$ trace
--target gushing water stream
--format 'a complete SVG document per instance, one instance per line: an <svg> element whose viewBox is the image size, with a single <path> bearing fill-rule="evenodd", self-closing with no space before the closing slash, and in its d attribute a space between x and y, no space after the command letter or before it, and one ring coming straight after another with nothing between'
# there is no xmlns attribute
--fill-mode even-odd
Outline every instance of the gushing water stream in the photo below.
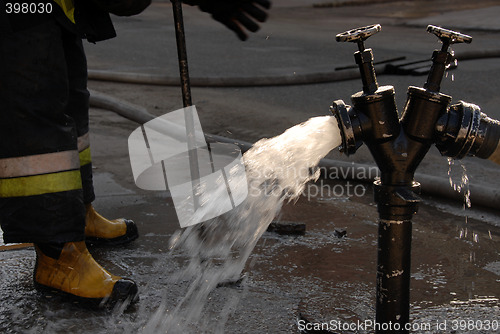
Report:
<svg viewBox="0 0 500 334"><path fill-rule="evenodd" d="M314 170L322 157L342 143L336 120L333 116L313 117L305 122L289 129L279 136L259 141L243 155L247 180L244 186L248 188L248 196L243 203L231 211L219 217L177 232L170 240L171 251L181 251L187 253L189 260L187 266L170 280L175 281L190 280L190 285L186 294L176 307L170 310L164 301L144 328L142 333L174 333L223 332L223 325L238 300L230 299L222 309L216 328L212 329L203 328L202 320L204 307L211 291L219 285L229 282L241 282L241 274L249 257L257 242L281 208L284 201L294 201L304 190L306 183L319 177L319 170Z"/></svg>

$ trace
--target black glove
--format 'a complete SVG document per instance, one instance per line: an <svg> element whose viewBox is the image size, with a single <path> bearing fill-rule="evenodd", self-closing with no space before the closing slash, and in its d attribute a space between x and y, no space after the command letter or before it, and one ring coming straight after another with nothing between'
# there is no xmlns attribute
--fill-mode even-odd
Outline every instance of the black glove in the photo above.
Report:
<svg viewBox="0 0 500 334"><path fill-rule="evenodd" d="M211 14L213 19L222 23L228 28L236 33L240 40L246 40L248 36L244 31L244 27L251 32L256 32L260 26L253 21L264 22L267 18L267 13L261 8L268 9L272 6L270 0L183 0L184 3L191 5L197 5L203 11Z"/></svg>

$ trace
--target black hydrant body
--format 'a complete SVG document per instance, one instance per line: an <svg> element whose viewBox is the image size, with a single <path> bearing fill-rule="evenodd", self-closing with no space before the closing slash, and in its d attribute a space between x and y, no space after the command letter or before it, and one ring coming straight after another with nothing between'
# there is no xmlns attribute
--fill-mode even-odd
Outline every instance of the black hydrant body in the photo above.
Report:
<svg viewBox="0 0 500 334"><path fill-rule="evenodd" d="M415 171L434 143L444 155L460 158L465 155L475 155L479 152L480 157L486 158L494 152L500 138L500 125L480 112L477 106L467 108L464 102L450 109L451 97L439 92L442 76L454 57L448 50L450 44L462 42L470 43L472 37L430 25L427 30L437 35L443 43L442 49L434 51L433 62L427 81L423 88L409 87L407 100L401 118L396 107L394 87L390 86L378 87L373 65L373 55L371 49L365 49L363 41L381 29L380 24L347 31L337 36L337 41L357 42L359 49L355 54L355 60L359 67L364 89L350 97L354 107L346 106L342 100L335 101L330 109L337 118L342 137L342 151L348 155L353 154L363 142L367 145L380 171L380 179L375 182L375 200L378 206L379 218L377 278L376 313L376 333L400 333L409 332L410 279L412 226L411 219L418 209L420 185L414 181ZM446 154L451 152L460 152L460 154Z"/></svg>

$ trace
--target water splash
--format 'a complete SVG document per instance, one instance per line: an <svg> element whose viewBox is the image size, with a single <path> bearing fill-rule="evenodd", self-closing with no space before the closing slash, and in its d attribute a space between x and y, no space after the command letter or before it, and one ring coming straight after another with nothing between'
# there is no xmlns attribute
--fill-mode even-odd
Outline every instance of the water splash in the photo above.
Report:
<svg viewBox="0 0 500 334"><path fill-rule="evenodd" d="M284 202L296 200L303 192L308 181L319 178L319 169L315 169L321 158L341 143L339 129L335 118L330 116L312 118L305 122L289 129L279 136L273 138L260 140L243 156L247 178L248 196L246 200L234 210L202 224L193 226L178 232L170 239L170 246L173 252L184 252L190 257L184 270L170 278L174 282L190 280L188 291L181 301L171 311L164 301L143 329L143 333L180 333L207 332L206 323L203 322L204 309L210 293L218 286L227 282L239 282L246 280L240 276L251 253L257 242L273 219L279 212ZM235 295L221 308L216 327L208 330L223 333L223 326L228 317L234 310L239 298Z"/></svg>

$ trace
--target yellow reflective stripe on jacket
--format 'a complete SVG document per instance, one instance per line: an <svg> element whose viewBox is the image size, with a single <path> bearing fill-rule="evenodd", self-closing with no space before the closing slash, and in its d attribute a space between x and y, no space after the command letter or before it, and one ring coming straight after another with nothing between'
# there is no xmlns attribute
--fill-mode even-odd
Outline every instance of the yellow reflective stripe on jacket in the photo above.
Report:
<svg viewBox="0 0 500 334"><path fill-rule="evenodd" d="M18 177L51 173L76 169L80 167L80 162L77 150L72 150L70 151L66 151L43 154L19 157L0 159L0 178L9 178Z"/></svg>
<svg viewBox="0 0 500 334"><path fill-rule="evenodd" d="M63 10L65 14L72 23L75 23L74 14L74 5L73 0L54 0ZM85 0L88 1L90 0Z"/></svg>
<svg viewBox="0 0 500 334"><path fill-rule="evenodd" d="M0 198L30 196L74 190L81 189L82 185L80 170L74 170L48 174L13 178L7 179L0 179Z"/></svg>

